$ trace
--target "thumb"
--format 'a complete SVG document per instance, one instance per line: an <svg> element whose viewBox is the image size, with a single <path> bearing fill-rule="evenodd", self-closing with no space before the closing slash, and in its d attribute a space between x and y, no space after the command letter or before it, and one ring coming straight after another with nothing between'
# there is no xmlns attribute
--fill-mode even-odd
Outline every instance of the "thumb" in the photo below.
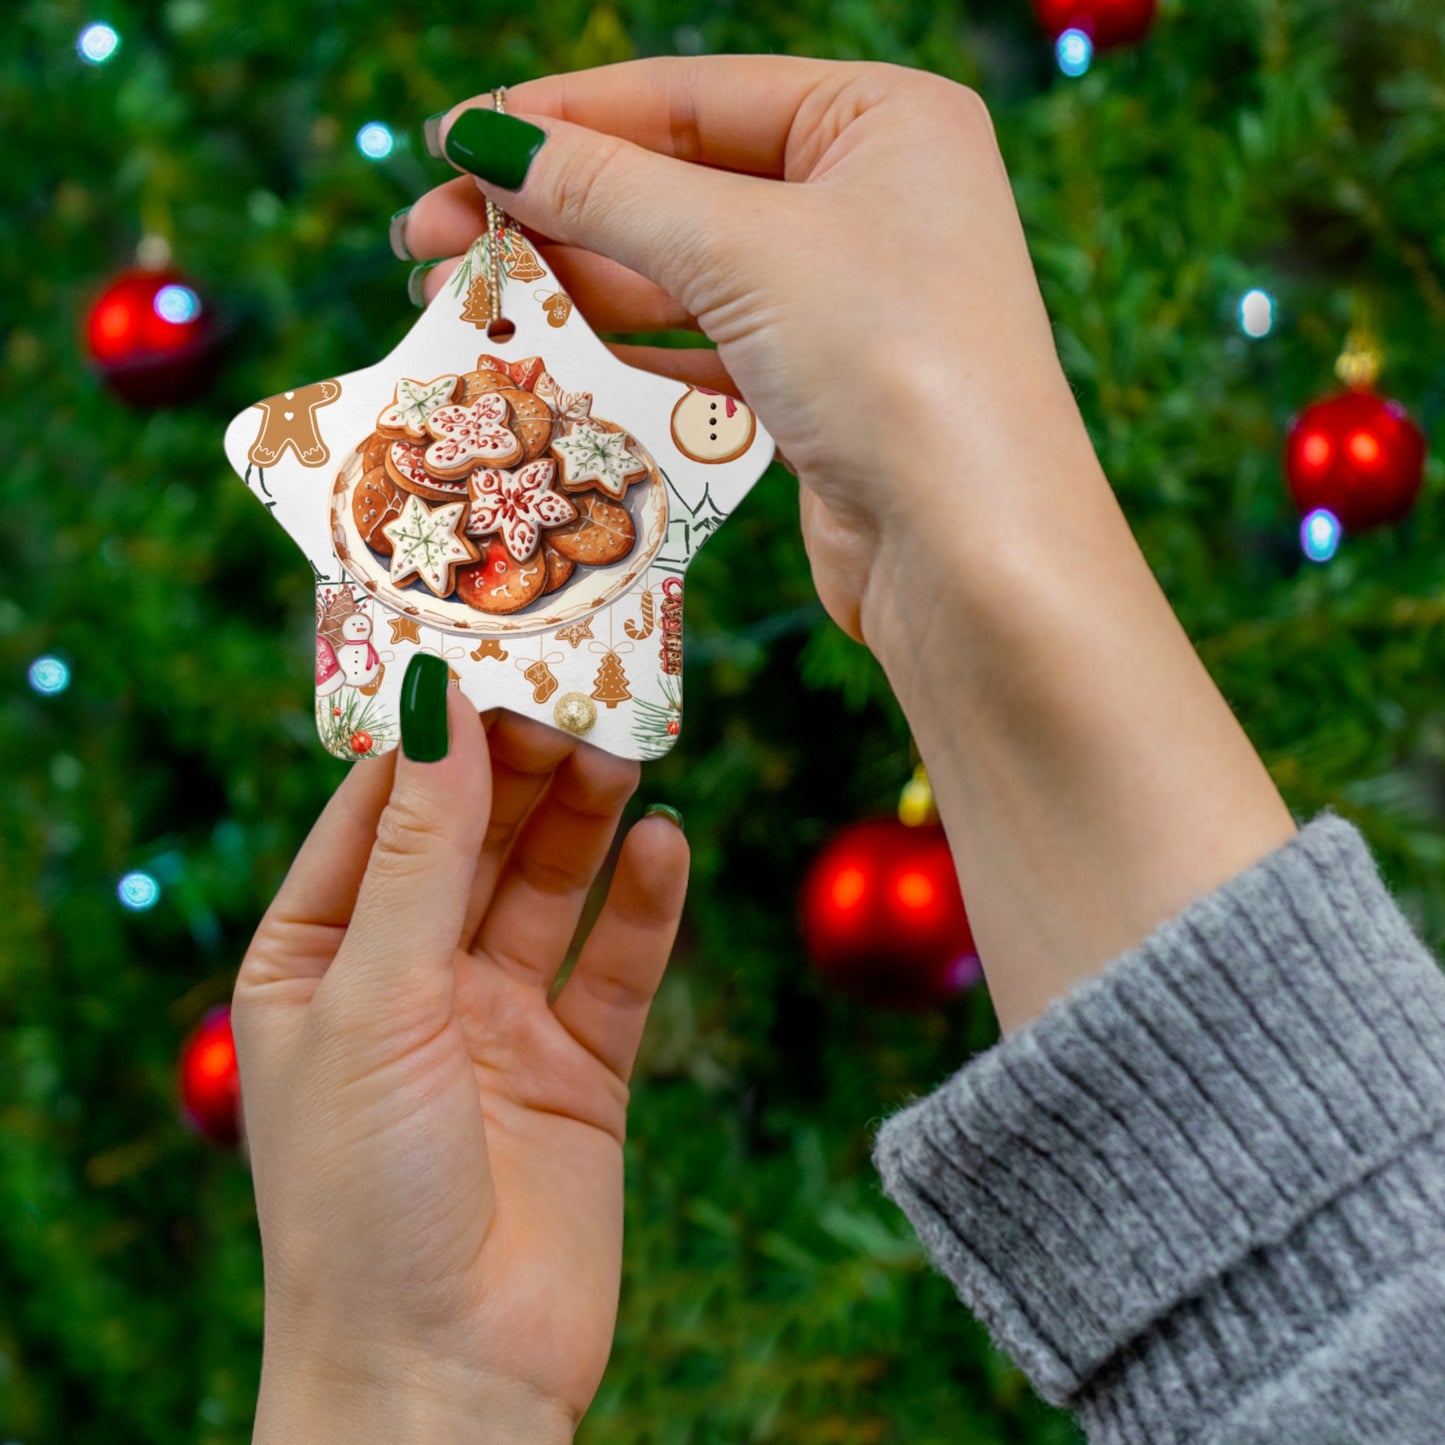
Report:
<svg viewBox="0 0 1445 1445"><path fill-rule="evenodd" d="M459 945L472 882L491 810L491 774L485 732L477 712L449 681L449 668L439 656L418 652L408 665L401 692L401 744L390 794L377 822L376 834L344 941L324 981L346 995L366 994L369 1010L383 1010L393 1020L422 1017L434 1022L438 1008L450 1010L454 954Z"/></svg>
<svg viewBox="0 0 1445 1445"><path fill-rule="evenodd" d="M482 190L514 219L540 235L603 255L656 282L696 315L698 284L721 270L725 256L738 254L738 231L759 214L773 188L766 181L665 156L620 138L552 117L500 114L484 105L453 112L441 125L441 149L448 160L477 177Z"/></svg>

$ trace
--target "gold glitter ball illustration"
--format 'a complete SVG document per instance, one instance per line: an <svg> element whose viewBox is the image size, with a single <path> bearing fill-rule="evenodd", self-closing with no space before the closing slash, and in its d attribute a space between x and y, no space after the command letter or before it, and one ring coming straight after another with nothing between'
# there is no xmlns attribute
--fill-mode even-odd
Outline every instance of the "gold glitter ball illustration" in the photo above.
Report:
<svg viewBox="0 0 1445 1445"><path fill-rule="evenodd" d="M591 730L597 720L597 709L595 703L585 693L571 692L562 696L555 705L554 718L557 726L573 735L582 736Z"/></svg>

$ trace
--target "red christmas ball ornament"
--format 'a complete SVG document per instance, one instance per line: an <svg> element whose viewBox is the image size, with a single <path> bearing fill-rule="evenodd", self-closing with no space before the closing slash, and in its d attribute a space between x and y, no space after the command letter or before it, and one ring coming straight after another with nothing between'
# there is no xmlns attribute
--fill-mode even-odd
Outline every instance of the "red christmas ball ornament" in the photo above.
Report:
<svg viewBox="0 0 1445 1445"><path fill-rule="evenodd" d="M139 408L173 404L197 396L213 377L217 350L214 318L195 287L181 274L171 269L134 269L121 274L97 297L86 318L85 336L87 353L111 391Z"/></svg>
<svg viewBox="0 0 1445 1445"><path fill-rule="evenodd" d="M1048 35L1055 40L1067 31L1076 29L1087 35L1096 51L1137 43L1145 37L1151 28L1157 12L1157 0L1035 0L1035 8L1040 23Z"/></svg>
<svg viewBox="0 0 1445 1445"><path fill-rule="evenodd" d="M1320 508L1330 511L1347 533L1399 521L1411 511L1422 484L1427 447L1424 435L1401 404L1360 386L1309 405L1293 423L1286 442L1285 469L1290 492L1302 517Z"/></svg>
<svg viewBox="0 0 1445 1445"><path fill-rule="evenodd" d="M179 1064L179 1095L184 1118L197 1130L222 1145L235 1146L240 1140L240 1080L230 1020L230 1006L220 1006L209 1011L182 1046Z"/></svg>
<svg viewBox="0 0 1445 1445"><path fill-rule="evenodd" d="M942 828L935 824L913 827L886 817L852 824L831 841L814 862L804 881L801 899L802 930L810 960L836 989L858 1000L881 1008L924 1009L942 1003L982 976L951 854Z"/></svg>
<svg viewBox="0 0 1445 1445"><path fill-rule="evenodd" d="M353 752L359 755L364 755L370 752L373 746L373 738L368 732L361 730L352 735L350 739L350 746Z"/></svg>

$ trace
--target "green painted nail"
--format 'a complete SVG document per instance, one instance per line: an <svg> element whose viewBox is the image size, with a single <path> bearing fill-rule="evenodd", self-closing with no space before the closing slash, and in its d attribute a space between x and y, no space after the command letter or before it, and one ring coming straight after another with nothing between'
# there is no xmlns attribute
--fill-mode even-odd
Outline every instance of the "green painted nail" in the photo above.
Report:
<svg viewBox="0 0 1445 1445"><path fill-rule="evenodd" d="M446 158L459 167L508 190L518 190L523 183L533 160L546 138L546 132L533 124L491 109L473 108L463 112L448 131L445 142Z"/></svg>
<svg viewBox="0 0 1445 1445"><path fill-rule="evenodd" d="M409 663L402 684L400 704L401 748L407 758L422 762L436 761L446 756L449 745L447 710L448 667L441 657L431 653L416 653Z"/></svg>
<svg viewBox="0 0 1445 1445"><path fill-rule="evenodd" d="M412 261L416 259L408 250L405 239L406 219L412 207L408 206L397 210L390 219L388 233L390 246L397 259L404 261Z"/></svg>
<svg viewBox="0 0 1445 1445"><path fill-rule="evenodd" d="M431 156L437 159L444 159L440 136L440 125L447 112L443 111L430 116L425 119L422 125L425 148Z"/></svg>
<svg viewBox="0 0 1445 1445"><path fill-rule="evenodd" d="M439 264L439 260L429 260L416 265L409 274L407 284L407 295L412 304L419 308L425 308L426 300L422 287L422 280L426 272Z"/></svg>
<svg viewBox="0 0 1445 1445"><path fill-rule="evenodd" d="M681 831L685 833L683 818L680 812L671 806L659 803L653 803L646 808L644 816L648 817L658 815L666 817Z"/></svg>

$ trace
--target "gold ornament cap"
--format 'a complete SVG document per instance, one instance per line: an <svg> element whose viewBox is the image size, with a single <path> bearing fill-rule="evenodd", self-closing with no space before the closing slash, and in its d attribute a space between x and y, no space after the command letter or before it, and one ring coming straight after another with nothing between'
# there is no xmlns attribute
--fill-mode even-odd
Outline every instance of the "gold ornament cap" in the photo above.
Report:
<svg viewBox="0 0 1445 1445"><path fill-rule="evenodd" d="M1367 329L1357 328L1348 334L1343 350L1335 365L1336 377L1346 386L1353 389L1367 389L1373 387L1383 366L1383 354L1379 344Z"/></svg>
<svg viewBox="0 0 1445 1445"><path fill-rule="evenodd" d="M563 694L554 707L554 720L558 727L574 736L583 736L593 728L597 719L597 707L588 695L578 692Z"/></svg>
<svg viewBox="0 0 1445 1445"><path fill-rule="evenodd" d="M939 817L930 783L924 765L918 764L912 777L903 787L898 804L898 816L900 821L907 826L913 827L936 823Z"/></svg>

